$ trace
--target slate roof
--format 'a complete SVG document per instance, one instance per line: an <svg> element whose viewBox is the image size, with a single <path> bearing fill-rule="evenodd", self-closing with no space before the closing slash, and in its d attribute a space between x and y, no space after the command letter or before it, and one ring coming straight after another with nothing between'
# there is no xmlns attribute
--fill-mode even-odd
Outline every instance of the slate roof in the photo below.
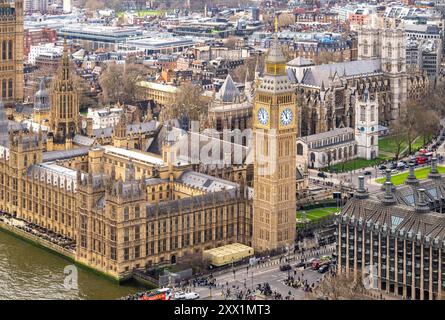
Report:
<svg viewBox="0 0 445 320"><path fill-rule="evenodd" d="M341 211L341 220L350 224L360 224L364 227L369 228L373 228L396 233L401 236L434 240L435 243L443 243L445 246L445 214L440 213L433 211L435 204L445 201L445 175L439 178L433 179L418 180L418 185L403 185L394 187L391 194L395 200L394 204L385 204L383 201L385 197L385 192L381 190L370 194L368 198L354 197L348 201ZM420 189L425 189L427 211L417 211L416 207L420 202ZM429 205L430 211L427 210Z"/></svg>
<svg viewBox="0 0 445 320"><path fill-rule="evenodd" d="M332 80L332 78L336 73L340 78L345 77L349 77L363 75L368 74L381 73L381 66L380 59L370 59L368 60L364 60L352 61L330 64L324 64L311 67L307 69L301 81L301 84L311 85L314 86L321 87L322 83L328 85Z"/></svg>
<svg viewBox="0 0 445 320"><path fill-rule="evenodd" d="M232 78L229 73L226 78L223 84L220 89L216 95L216 99L225 103L230 103L239 102L240 100L240 93Z"/></svg>

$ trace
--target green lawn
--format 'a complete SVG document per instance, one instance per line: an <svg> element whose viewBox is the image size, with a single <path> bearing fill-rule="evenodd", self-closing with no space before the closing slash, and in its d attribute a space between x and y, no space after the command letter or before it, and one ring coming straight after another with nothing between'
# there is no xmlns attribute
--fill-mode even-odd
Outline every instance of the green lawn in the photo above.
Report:
<svg viewBox="0 0 445 320"><path fill-rule="evenodd" d="M379 144L379 154L388 158L392 158L396 156L395 155L394 150L396 149L396 145L394 141L394 138L390 136L386 137L379 138L378 144ZM423 137L419 137L413 144L412 142L412 151L416 151L422 148L423 146ZM403 142L401 147L401 151L408 147L407 141Z"/></svg>
<svg viewBox="0 0 445 320"><path fill-rule="evenodd" d="M355 170L367 167L374 166L379 164L387 159L383 157L378 157L378 158L371 160L361 159L357 159L345 162L330 166L324 169L324 171L333 172L343 172Z"/></svg>
<svg viewBox="0 0 445 320"><path fill-rule="evenodd" d="M328 216L339 210L337 207L327 207L323 208L319 208L308 210L302 210L306 212L306 218L312 221L313 221L317 220L326 216ZM302 211L298 211L296 215L297 220L302 218Z"/></svg>
<svg viewBox="0 0 445 320"><path fill-rule="evenodd" d="M409 174L409 172L406 172L398 174L392 176L391 180L394 185L400 185L404 183L407 178ZM426 167L415 170L415 175L418 180L426 179L431 169L430 167ZM381 183L382 185L386 180L385 176L376 180L377 183ZM445 167L441 166L438 166L438 172L441 173L445 173Z"/></svg>
<svg viewBox="0 0 445 320"><path fill-rule="evenodd" d="M137 10L137 16L142 18L148 16L161 15L165 12L164 11L158 10ZM124 15L125 11L122 11L117 13L117 16L120 17Z"/></svg>

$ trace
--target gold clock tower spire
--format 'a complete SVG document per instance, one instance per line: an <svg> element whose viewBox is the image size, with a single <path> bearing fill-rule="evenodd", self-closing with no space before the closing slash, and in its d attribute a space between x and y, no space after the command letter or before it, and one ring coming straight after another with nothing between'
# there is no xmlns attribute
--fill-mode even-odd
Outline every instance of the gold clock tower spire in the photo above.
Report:
<svg viewBox="0 0 445 320"><path fill-rule="evenodd" d="M286 69L286 60L275 34L265 60L265 74L258 87L255 94L254 111L255 118L254 123L254 175L253 228L253 247L260 252L269 250L293 248L295 238L296 218L296 129L296 102L294 90L287 76Z"/></svg>

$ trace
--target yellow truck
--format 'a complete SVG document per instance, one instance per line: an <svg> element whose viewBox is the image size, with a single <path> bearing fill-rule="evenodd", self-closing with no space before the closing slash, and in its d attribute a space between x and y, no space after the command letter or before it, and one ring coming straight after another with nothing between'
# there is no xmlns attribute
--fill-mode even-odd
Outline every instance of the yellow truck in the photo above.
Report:
<svg viewBox="0 0 445 320"><path fill-rule="evenodd" d="M239 243L235 243L227 245L203 251L203 257L209 261L211 265L218 267L237 262L254 255L254 251L253 248Z"/></svg>

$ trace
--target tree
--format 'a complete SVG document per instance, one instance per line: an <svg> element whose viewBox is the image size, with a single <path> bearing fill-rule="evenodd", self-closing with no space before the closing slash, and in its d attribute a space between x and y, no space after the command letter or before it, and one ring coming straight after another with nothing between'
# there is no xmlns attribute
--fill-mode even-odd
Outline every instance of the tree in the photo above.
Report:
<svg viewBox="0 0 445 320"><path fill-rule="evenodd" d="M295 23L295 15L292 13L281 13L278 17L278 27L286 27Z"/></svg>
<svg viewBox="0 0 445 320"><path fill-rule="evenodd" d="M418 122L417 118L416 118L421 111L420 104L415 101L408 101L406 107L406 112L402 113L399 121L405 126L405 131L406 141L408 145L408 154L412 154L412 145L414 141L418 136L418 132L417 130L418 126Z"/></svg>
<svg viewBox="0 0 445 320"><path fill-rule="evenodd" d="M390 126L391 136L393 144L395 156L395 159L398 160L404 143L405 142L406 128L400 118L399 119L392 122Z"/></svg>
<svg viewBox="0 0 445 320"><path fill-rule="evenodd" d="M104 104L115 103L119 101L125 103L134 102L136 99L138 91L137 82L144 79L144 78L149 72L145 66L141 64L131 63L127 63L123 65L110 62L100 76L99 82L102 89L101 100Z"/></svg>
<svg viewBox="0 0 445 320"><path fill-rule="evenodd" d="M174 104L165 110L167 113L163 118L176 118L182 115L187 115L190 121L199 121L205 119L207 115L208 108L206 103L202 96L203 90L201 86L194 84L190 82L184 82L180 87L179 85L175 98Z"/></svg>
<svg viewBox="0 0 445 320"><path fill-rule="evenodd" d="M307 298L312 299L342 300L368 300L371 298L367 294L366 290L363 284L362 277L359 273L355 280L353 276L348 276L342 273L335 276L331 276L327 274L320 283L318 287L314 289L312 293L307 294Z"/></svg>
<svg viewBox="0 0 445 320"><path fill-rule="evenodd" d="M92 12L101 9L105 8L105 4L103 0L87 0L85 4L86 10Z"/></svg>

